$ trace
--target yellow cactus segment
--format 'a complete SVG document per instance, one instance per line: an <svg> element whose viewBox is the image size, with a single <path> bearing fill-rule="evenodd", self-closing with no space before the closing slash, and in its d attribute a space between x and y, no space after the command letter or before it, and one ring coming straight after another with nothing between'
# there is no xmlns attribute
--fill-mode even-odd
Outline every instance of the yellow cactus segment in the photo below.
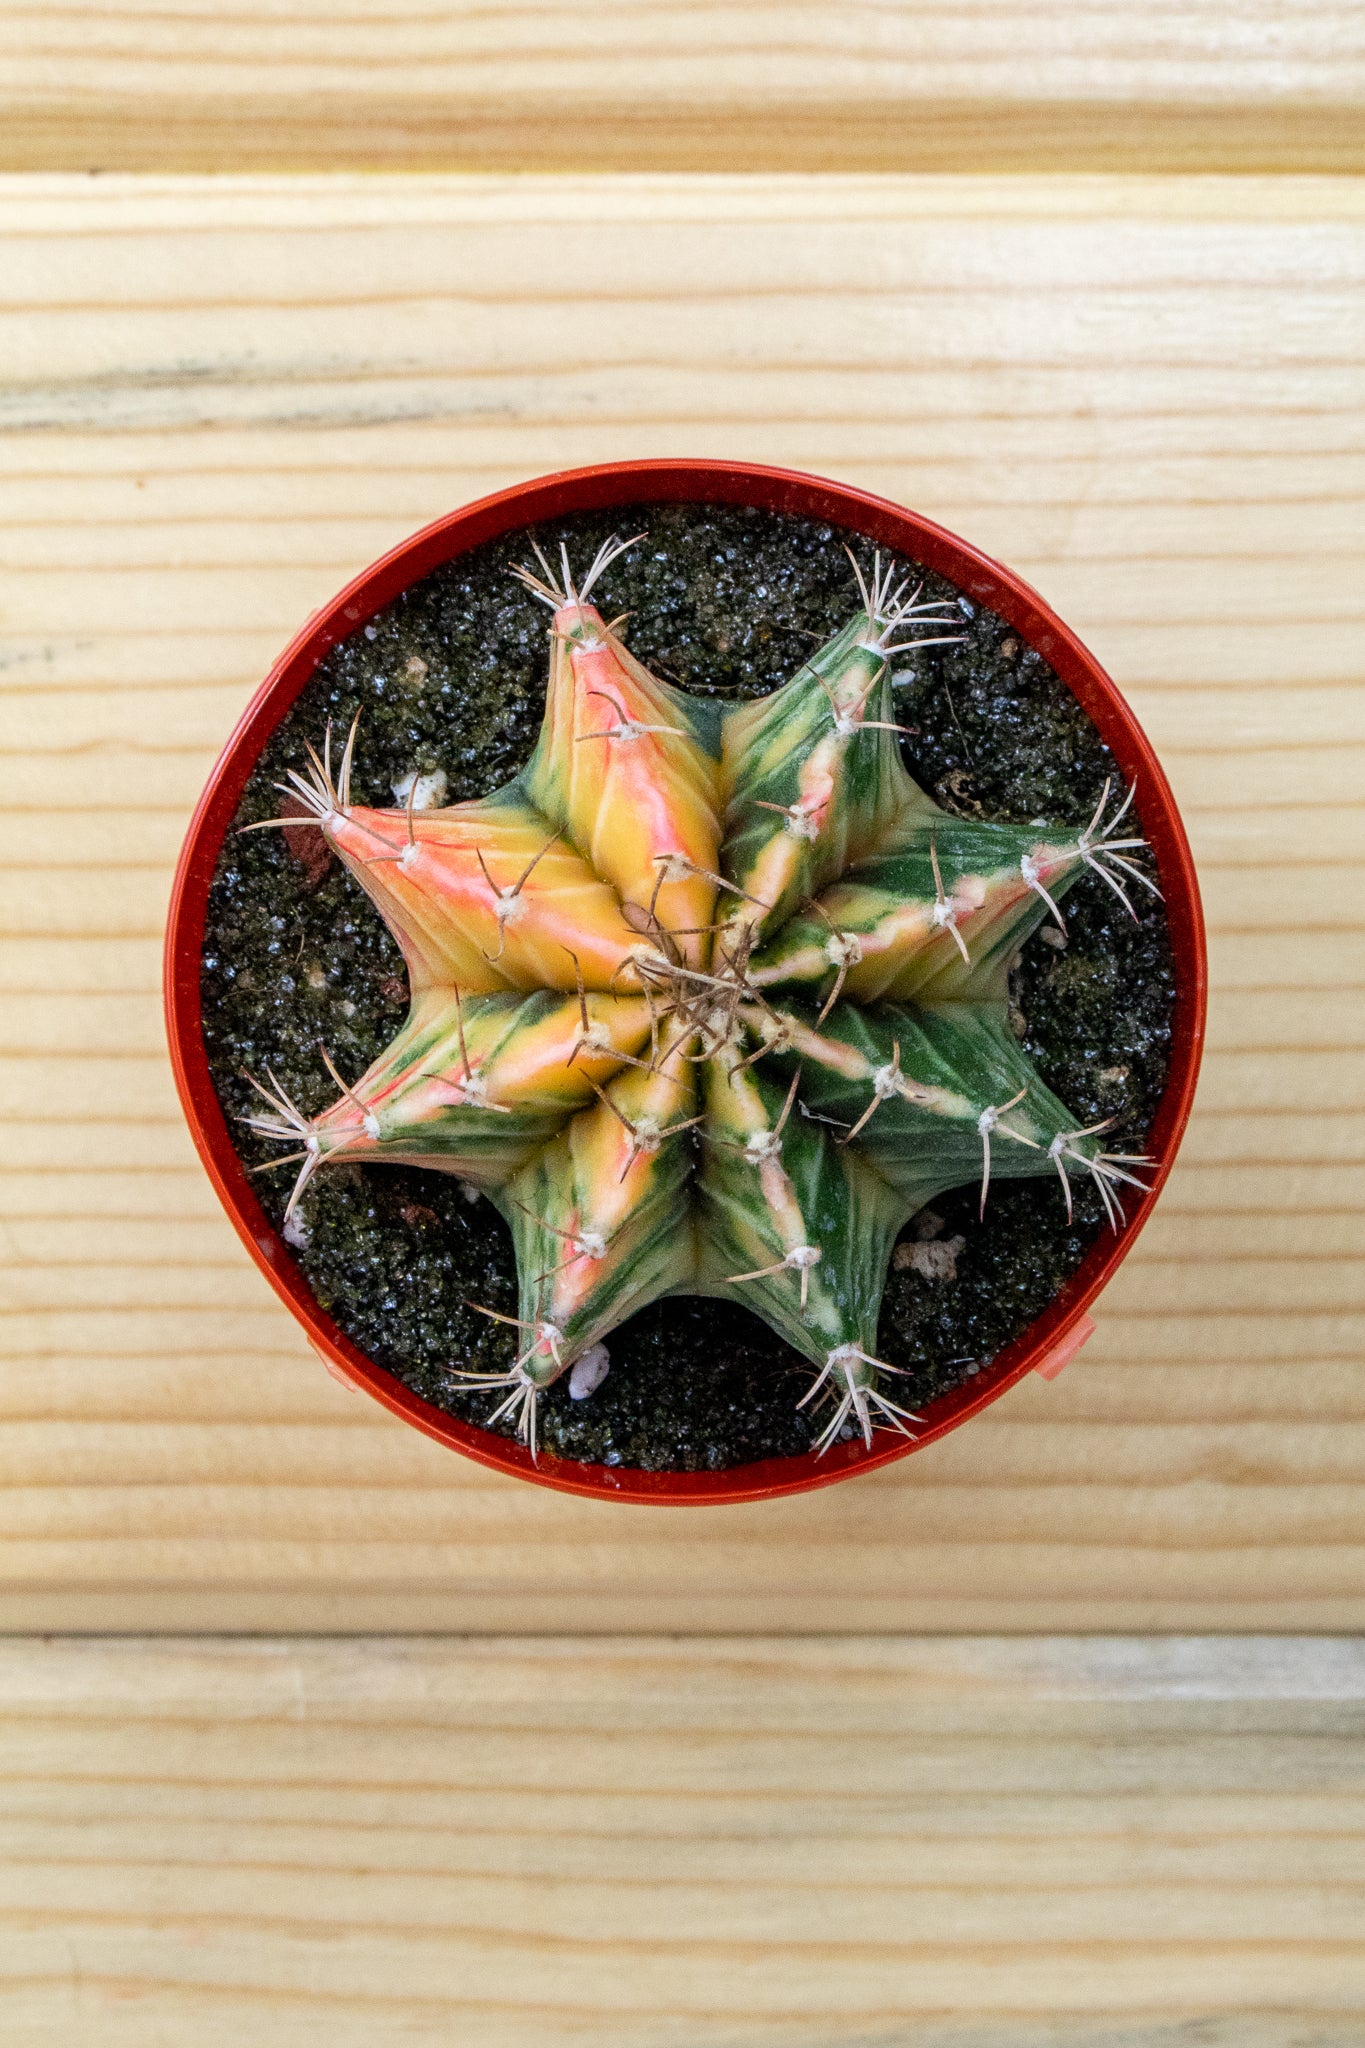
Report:
<svg viewBox="0 0 1365 2048"><path fill-rule="evenodd" d="M535 1021L526 1021L530 1005L522 1006L518 1028L505 1036L488 1065L489 1087L514 1109L522 1104L577 1110L593 1099L593 1090L618 1072L623 1061L645 1052L650 1038L650 1012L644 999L589 993L581 1008L576 999L560 1002Z"/></svg>
<svg viewBox="0 0 1365 2048"><path fill-rule="evenodd" d="M1029 866L1034 880L1029 880L1017 863L987 874L961 876L950 898L967 947L968 957L940 937L917 957L908 960L881 993L885 999L931 1004L970 998L984 986L987 970L996 964L1004 974L1008 961L1046 912L1035 885L1061 895L1081 867L1076 849L1043 842L1030 848Z"/></svg>
<svg viewBox="0 0 1365 2048"><path fill-rule="evenodd" d="M805 897L872 852L923 800L900 761L894 738L893 701L885 658L866 636L873 628L861 614L802 666L778 693L728 712L723 725L721 787L726 809L725 871L751 898L728 911L729 919L759 925L771 934Z"/></svg>
<svg viewBox="0 0 1365 2048"><path fill-rule="evenodd" d="M594 1107L583 1110L508 1191L513 1206L532 1222L535 1242L552 1254L544 1276L528 1276L523 1310L543 1316L564 1332L573 1355L648 1301L691 1282L695 1265L689 1197L691 1124L695 1091L692 1069L684 1057L688 1036L677 1030L662 1037L657 1071L632 1067L609 1084ZM527 1235L515 1216L514 1231Z"/></svg>
<svg viewBox="0 0 1365 2048"><path fill-rule="evenodd" d="M594 1100L594 1093L649 1042L651 1020L644 999L587 995L583 1002L549 993L457 996L456 991L433 989L416 999L404 1029L382 1056L312 1127L320 1146L328 1152L344 1147L348 1155L444 1167L485 1184L498 1185L565 1120Z"/></svg>
<svg viewBox="0 0 1365 2048"><path fill-rule="evenodd" d="M668 1135L692 1118L696 1090L692 1068L684 1057L689 1035L666 1027L661 1036L659 1057L654 1070L633 1067L610 1082L599 1105L575 1120L575 1156L584 1185L592 1187L601 1221L615 1226L647 1190L650 1161L659 1153Z"/></svg>
<svg viewBox="0 0 1365 2048"><path fill-rule="evenodd" d="M576 987L575 958L587 988L605 989L619 984L639 937L624 920L617 897L542 813L522 801L474 802L415 814L354 807L325 821L326 835L393 929L407 959L414 993L443 983L474 992Z"/></svg>
<svg viewBox="0 0 1365 2048"><path fill-rule="evenodd" d="M840 886L828 892L820 905L838 928L857 932L861 956L848 970L846 986L849 999L861 1002L919 999L945 975L953 981L971 974L971 953L964 954L943 924L935 921L935 904L901 902L855 886ZM972 948L976 924L988 925L994 916L1030 897L1028 888L1016 868L991 877L963 876L946 900L965 949Z"/></svg>
<svg viewBox="0 0 1365 2048"><path fill-rule="evenodd" d="M1052 892L1061 895L1079 868L1078 851L1037 841L1026 828L970 826L980 842L992 835L1004 844L972 848L984 856L976 867L959 865L945 877L935 847L918 831L919 844L905 850L895 848L825 890L787 924L750 964L751 983L764 988L825 981L841 968L840 993L853 1002L914 1001L922 1003L982 999L1044 913Z"/></svg>
<svg viewBox="0 0 1365 2048"><path fill-rule="evenodd" d="M590 605L568 604L556 611L545 729L525 782L533 801L558 822L600 875L614 884L624 902L677 934L685 959L699 965L705 951L701 931L713 920L719 847L718 765L694 736L687 700L651 675Z"/></svg>

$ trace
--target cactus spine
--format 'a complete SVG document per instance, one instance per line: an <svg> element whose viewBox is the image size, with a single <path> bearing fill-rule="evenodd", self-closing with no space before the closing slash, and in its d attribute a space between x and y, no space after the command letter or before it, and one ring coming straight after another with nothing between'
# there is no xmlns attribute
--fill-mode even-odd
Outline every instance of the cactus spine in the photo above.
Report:
<svg viewBox="0 0 1365 2048"><path fill-rule="evenodd" d="M1133 796L1107 790L1084 832L973 822L942 811L910 778L900 758L888 658L946 637L951 621L875 559L845 626L770 697L722 712L659 681L635 659L590 594L626 542L604 546L577 587L568 561L515 573L550 610L550 677L541 736L527 768L502 791L438 810L371 810L350 800L355 726L334 769L331 733L288 783L388 924L408 962L412 1008L403 1029L365 1075L346 1083L323 1114L307 1119L266 1074L252 1128L290 1147L276 1165L299 1165L289 1210L329 1161L415 1164L460 1175L492 1197L514 1234L520 1293L518 1354L509 1372L464 1376L496 1397L489 1421L511 1416L535 1454L537 1397L627 1316L665 1293L698 1292L745 1302L812 1364L822 1451L846 1428L912 1430L874 1341L890 1250L909 1215L947 1188L1008 1177L1058 1174L1070 1209L1072 1180L1088 1177L1117 1227L1121 1188L1146 1161L1103 1150L1104 1126L1082 1128L1033 1071L1007 1025L1007 971L1019 947L1087 868L1119 893L1156 886L1130 856L1145 843L1126 821Z"/></svg>

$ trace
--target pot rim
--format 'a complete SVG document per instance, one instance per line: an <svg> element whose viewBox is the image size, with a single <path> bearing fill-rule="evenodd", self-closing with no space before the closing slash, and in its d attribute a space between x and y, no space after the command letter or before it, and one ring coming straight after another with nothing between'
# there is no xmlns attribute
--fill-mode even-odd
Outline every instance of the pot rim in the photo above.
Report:
<svg viewBox="0 0 1365 2048"><path fill-rule="evenodd" d="M926 1446L982 1411L1066 1341L1131 1248L1168 1176L1192 1107L1205 1029L1207 970L1203 918L1193 860L1172 792L1146 736L1112 680L1080 640L1021 577L932 521L860 488L785 469L725 460L667 459L614 463L549 474L481 499L425 526L359 574L308 620L270 670L225 745L193 813L175 875L166 931L164 988L168 1041L177 1089L199 1156L245 1247L334 1375L433 1438L496 1470L558 1490L596 1498L665 1505L737 1504L803 1492L888 1465ZM541 1456L433 1406L356 1348L320 1306L260 1203L235 1148L211 1078L201 1025L200 974L209 889L230 821L267 740L330 648L356 631L400 593L448 561L510 531L569 514L653 502L734 503L829 523L933 568L996 613L1046 659L1096 725L1127 780L1138 784L1135 807L1155 859L1165 899L1176 979L1170 1074L1148 1140L1159 1167L1118 1233L1099 1238L1048 1307L976 1377L925 1406L925 1426L913 1440L878 1431L870 1451L860 1439L830 1449L707 1472L651 1472Z"/></svg>

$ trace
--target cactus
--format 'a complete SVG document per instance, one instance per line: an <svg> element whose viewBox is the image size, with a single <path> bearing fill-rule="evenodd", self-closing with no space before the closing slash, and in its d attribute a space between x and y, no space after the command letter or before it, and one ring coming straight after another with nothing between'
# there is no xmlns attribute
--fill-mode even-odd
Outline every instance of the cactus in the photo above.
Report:
<svg viewBox="0 0 1365 2048"><path fill-rule="evenodd" d="M355 724L334 769L332 733L288 779L292 829L301 803L389 925L408 963L412 1009L401 1032L364 1075L346 1083L322 1051L339 1094L320 1116L306 1118L270 1075L251 1077L266 1106L245 1121L290 1149L271 1166L298 1165L289 1214L315 1173L332 1161L412 1164L460 1175L495 1201L514 1235L520 1295L517 1353L509 1371L456 1376L495 1397L490 1422L510 1417L535 1456L537 1397L627 1316L669 1292L708 1293L752 1307L814 1368L803 1403L821 1406L820 1453L846 1429L914 1431L874 1342L889 1254L908 1217L943 1190L979 1181L983 1212L993 1178L1057 1174L1070 1212L1073 1179L1092 1181L1114 1228L1147 1160L1103 1149L1104 1124L1083 1128L1033 1071L1007 1024L1008 973L1021 945L1084 870L1097 872L1131 910L1128 886L1157 887L1131 856L1145 844L1126 822L1133 798L1108 786L1083 832L964 820L940 809L902 765L889 668L895 652L941 641L952 621L875 557L869 578L851 555L857 591L846 625L770 697L731 709L686 696L645 670L590 596L626 542L610 542L576 586L568 559L514 572L551 613L549 685L541 734L528 766L502 791L445 808L372 810L351 801Z"/></svg>

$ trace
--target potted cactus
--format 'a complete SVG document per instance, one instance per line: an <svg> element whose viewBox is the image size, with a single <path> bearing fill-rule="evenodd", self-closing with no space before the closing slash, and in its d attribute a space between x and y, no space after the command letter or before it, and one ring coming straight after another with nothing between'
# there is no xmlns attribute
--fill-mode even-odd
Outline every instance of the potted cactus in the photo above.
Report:
<svg viewBox="0 0 1365 2048"><path fill-rule="evenodd" d="M179 1085L202 1153L249 1247L334 1369L447 1443L550 1485L643 1500L739 1499L816 1484L914 1450L1058 1350L1131 1239L1173 1155L1193 1087L1202 1021L1202 938L1189 856L1159 768L1107 678L1026 587L925 522L855 491L740 465L639 464L545 480L456 514L388 557L307 628L249 710L199 808L181 864L168 942L168 1011ZM1066 1046L1032 1050L1020 963L1046 939L1053 983L1069 964L1068 899L1089 890L1144 933L1143 989L1110 989L1083 1050L1093 1065L1124 1002L1151 1013L1155 1080L1140 1104L1087 1073L1065 1096ZM1021 662L1066 741L1039 769L1046 723L1036 705L1013 740L1013 807L1052 799L1058 815L1006 816L976 755L926 785L927 718L968 738L939 653L989 641L998 666ZM999 1281L980 1327L941 1306L957 1259L1002 1201L1032 1277ZM730 566L730 601L680 629L678 583L659 526ZM501 666L482 680L450 651L481 604L496 603ZM910 1286L923 1297L911 1342L888 1295ZM746 551L723 507L770 522ZM595 1439L582 1418L616 1401L618 1421ZM808 562L803 581L782 582L782 547ZM691 672L664 674L662 645ZM456 760L466 793L445 802Z"/></svg>

